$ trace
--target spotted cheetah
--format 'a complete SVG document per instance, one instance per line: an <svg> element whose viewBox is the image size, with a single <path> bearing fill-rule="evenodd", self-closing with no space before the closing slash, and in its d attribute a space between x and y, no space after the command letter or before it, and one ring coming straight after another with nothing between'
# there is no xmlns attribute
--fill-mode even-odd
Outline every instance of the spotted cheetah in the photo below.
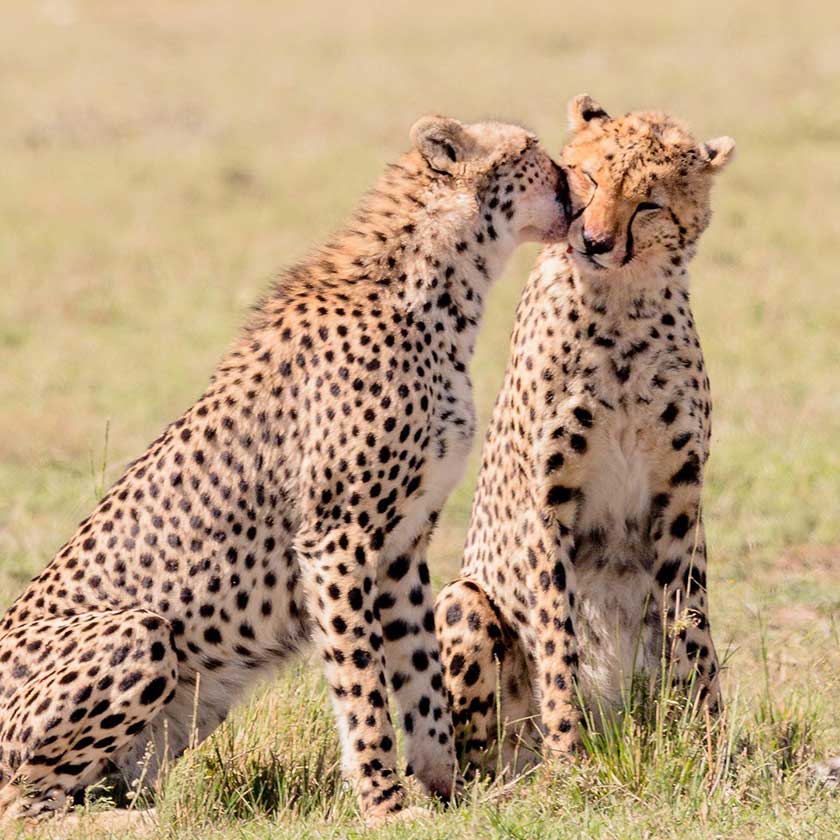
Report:
<svg viewBox="0 0 840 840"><path fill-rule="evenodd" d="M396 776L395 737L387 699L390 686L400 710L408 767L431 793L448 798L454 785L454 752L434 625L426 547L441 506L461 475L476 425L468 367L488 290L516 246L524 241L555 241L565 230L566 179L532 134L517 126L491 122L472 124L430 115L412 127L413 148L391 167L362 202L350 225L309 258L283 274L219 365L206 392L137 459L4 616L0 638L0 803L7 817L34 818L63 807L69 795L97 780L110 765L132 779L154 780L163 762L214 730L257 678L314 639L324 665L342 743L344 769L358 788L362 813L374 822L401 810L405 794Z"/></svg>
<svg viewBox="0 0 840 840"><path fill-rule="evenodd" d="M460 747L468 760L520 770L542 752L555 759L579 747L581 699L596 722L625 703L634 677L654 681L666 660L676 680L693 687L712 709L718 704L718 667L707 615L706 550L701 513L702 477L709 450L711 411L709 384L690 306L687 265L710 218L709 196L712 179L733 156L734 142L726 137L698 144L681 123L664 113L640 112L613 119L588 96L578 96L568 105L572 138L559 161L567 174L573 206L567 244L545 247L519 302L506 374L487 435L460 579L442 589L435 606L447 688ZM497 728L506 722L509 733L498 754Z"/></svg>

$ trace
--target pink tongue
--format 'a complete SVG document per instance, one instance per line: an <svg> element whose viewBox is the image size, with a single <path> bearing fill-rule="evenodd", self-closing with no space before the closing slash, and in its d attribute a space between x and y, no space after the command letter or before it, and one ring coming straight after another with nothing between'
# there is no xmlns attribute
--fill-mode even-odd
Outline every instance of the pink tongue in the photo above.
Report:
<svg viewBox="0 0 840 840"><path fill-rule="evenodd" d="M566 254L567 253L572 253L573 251L573 249L571 245L569 244L567 248Z"/></svg>

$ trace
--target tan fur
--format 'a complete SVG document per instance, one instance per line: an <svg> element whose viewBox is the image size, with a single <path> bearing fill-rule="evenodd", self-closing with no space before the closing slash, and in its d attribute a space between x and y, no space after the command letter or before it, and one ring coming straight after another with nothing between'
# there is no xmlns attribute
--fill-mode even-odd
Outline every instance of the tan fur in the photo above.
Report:
<svg viewBox="0 0 840 840"><path fill-rule="evenodd" d="M690 307L686 266L708 221L711 180L731 156L734 144L727 138L700 145L675 118L656 112L633 113L614 120L588 96L570 103L570 124L575 133L561 156L573 201L567 247L551 246L542 252L519 303L507 371L485 442L461 578L442 591L435 611L457 736L469 761L479 762L494 751L497 725L511 726L521 741L522 704L508 699L526 664L516 697L525 697L551 756L567 754L579 745L579 692L595 718L621 707L634 680L656 683L663 653L677 682L694 685L713 709L718 705L718 666L709 628L706 589L706 550L701 513L702 470L708 456L711 422L709 385ZM468 627L470 614L485 615L490 608L497 614L495 636ZM496 720L497 693L486 677L499 669L503 721Z"/></svg>
<svg viewBox="0 0 840 840"><path fill-rule="evenodd" d="M201 739L214 729L261 674L275 668L314 636L332 694L347 774L358 787L365 817L373 822L401 810L404 793L396 775L395 735L389 711L388 686L393 690L405 732L408 765L429 791L448 798L454 778L454 756L439 663L425 550L438 512L462 471L476 425L468 367L488 288L517 244L527 239L553 240L564 228L558 197L560 172L529 132L498 123L465 124L429 116L412 131L416 147L388 170L344 231L281 277L219 366L206 392L134 462L54 559L7 612L0 637L0 678L4 691L0 736L0 796L7 817L38 816L62 806L68 794L95 781L111 761L132 778L153 781L162 762L185 750L194 727Z"/></svg>

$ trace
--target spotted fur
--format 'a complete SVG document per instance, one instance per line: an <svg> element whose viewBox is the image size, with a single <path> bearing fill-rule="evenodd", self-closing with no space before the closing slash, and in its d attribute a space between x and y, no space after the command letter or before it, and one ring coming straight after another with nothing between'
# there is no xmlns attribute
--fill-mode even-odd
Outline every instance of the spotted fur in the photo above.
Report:
<svg viewBox="0 0 840 840"><path fill-rule="evenodd" d="M476 426L468 367L488 288L521 240L552 241L565 230L561 173L529 132L515 126L426 117L412 128L413 150L387 171L343 232L279 280L220 364L206 392L138 458L4 616L0 638L0 799L7 817L38 816L62 806L68 795L100 777L110 762L132 779L154 780L163 761L182 753L193 735L205 739L262 672L277 667L313 637L322 658L341 736L345 769L358 788L364 815L373 822L403 808L387 690L395 695L405 735L408 766L430 792L449 797L454 777L453 749L434 628L426 548L438 511L460 475Z"/></svg>
<svg viewBox="0 0 840 840"><path fill-rule="evenodd" d="M555 757L575 750L579 742L580 694L595 718L621 705L634 677L656 681L664 651L676 681L694 685L713 709L718 705L718 667L709 627L706 588L706 549L701 512L702 473L710 450L711 410L709 384L690 304L686 266L710 217L709 194L713 176L730 157L734 145L728 137L699 145L679 122L664 113L632 113L615 120L585 95L569 105L573 136L563 154L573 205L567 247L549 246L542 253L519 302L505 380L488 430L460 580L443 589L435 607L446 681L458 737L470 761L495 760L496 733L503 722L509 729L501 760L506 764L533 759L542 748Z"/></svg>

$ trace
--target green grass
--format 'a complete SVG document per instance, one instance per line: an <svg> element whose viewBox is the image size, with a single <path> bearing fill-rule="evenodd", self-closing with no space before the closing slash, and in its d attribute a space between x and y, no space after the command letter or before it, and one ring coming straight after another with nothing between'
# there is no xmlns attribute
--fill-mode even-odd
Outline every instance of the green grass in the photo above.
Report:
<svg viewBox="0 0 840 840"><path fill-rule="evenodd" d="M552 778L540 770L516 785L474 785L460 807L381 832L381 838L840 837L840 796L812 782L807 766L816 758L840 752L840 574L840 282L840 109L840 8L828 2L739 2L608 4L412 3L102 2L48 0L5 7L0 35L0 548L0 605L8 604L30 576L44 565L124 464L200 393L213 366L271 277L339 224L384 164L405 148L408 126L424 111L521 120L558 150L565 134L564 101L585 90L614 110L657 106L676 112L704 136L734 135L739 159L722 177L714 199L716 215L694 265L694 304L715 395L714 441L705 505L711 556L711 616L719 647L728 654L724 685L729 711L719 730L672 722L668 705L627 716L619 729L593 741L589 759ZM356 837L364 833L337 773L337 746L318 673L306 662L268 687L206 744L177 763L158 798L157 838ZM493 293L473 372L481 417L485 423L502 374L515 301L536 251L523 249ZM431 552L438 584L456 571L478 460L475 452L467 478L451 499Z"/></svg>

